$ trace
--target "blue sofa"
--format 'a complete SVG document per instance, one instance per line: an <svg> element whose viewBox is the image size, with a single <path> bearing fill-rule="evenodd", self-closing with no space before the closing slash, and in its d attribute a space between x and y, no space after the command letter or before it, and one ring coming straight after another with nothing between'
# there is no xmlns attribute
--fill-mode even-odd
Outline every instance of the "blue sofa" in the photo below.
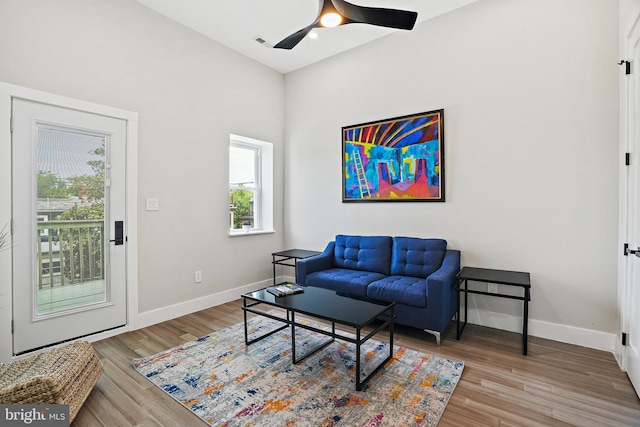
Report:
<svg viewBox="0 0 640 427"><path fill-rule="evenodd" d="M434 335L439 346L441 334L456 314L456 275L460 269L460 251L447 249L447 240L407 237L337 235L335 240L328 244L322 254L297 261L296 281L301 284L331 289L343 295L361 299L395 301L396 323L419 328Z"/></svg>

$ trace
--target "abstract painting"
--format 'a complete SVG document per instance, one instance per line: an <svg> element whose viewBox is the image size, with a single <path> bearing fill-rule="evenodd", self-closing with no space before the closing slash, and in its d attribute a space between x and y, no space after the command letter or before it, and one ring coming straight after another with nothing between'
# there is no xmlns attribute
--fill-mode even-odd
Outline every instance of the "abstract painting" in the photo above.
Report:
<svg viewBox="0 0 640 427"><path fill-rule="evenodd" d="M444 109L344 127L342 128L343 180L343 202L372 202L431 201L444 202Z"/></svg>

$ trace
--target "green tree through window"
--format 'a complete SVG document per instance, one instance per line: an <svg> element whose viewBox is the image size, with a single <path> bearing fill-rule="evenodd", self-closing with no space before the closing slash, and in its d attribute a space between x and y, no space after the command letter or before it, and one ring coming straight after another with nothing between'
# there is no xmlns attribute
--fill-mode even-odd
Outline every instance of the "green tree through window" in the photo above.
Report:
<svg viewBox="0 0 640 427"><path fill-rule="evenodd" d="M39 170L37 175L38 187L38 198L46 199L47 198L66 198L71 195L70 191L67 187L65 181L59 178L53 173L49 171L43 171Z"/></svg>

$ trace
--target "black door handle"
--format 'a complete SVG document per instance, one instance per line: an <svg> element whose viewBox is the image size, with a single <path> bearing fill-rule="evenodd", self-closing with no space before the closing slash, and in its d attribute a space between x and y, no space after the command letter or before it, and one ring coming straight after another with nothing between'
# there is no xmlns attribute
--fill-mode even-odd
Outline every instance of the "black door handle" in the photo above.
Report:
<svg viewBox="0 0 640 427"><path fill-rule="evenodd" d="M124 243L124 222L122 221L115 221L115 239L109 241L111 242L115 242L115 245L123 245Z"/></svg>

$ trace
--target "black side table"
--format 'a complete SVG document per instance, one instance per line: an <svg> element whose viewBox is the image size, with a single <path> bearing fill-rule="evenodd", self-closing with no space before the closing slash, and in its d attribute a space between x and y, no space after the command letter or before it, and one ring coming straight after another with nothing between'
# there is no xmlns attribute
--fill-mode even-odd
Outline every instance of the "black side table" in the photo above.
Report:
<svg viewBox="0 0 640 427"><path fill-rule="evenodd" d="M277 252L272 253L273 277L273 283L276 284L276 265L281 265L294 267L297 274L297 260L321 254L322 252L307 250L295 249L288 250ZM293 258L293 263L287 263L286 261L292 260Z"/></svg>
<svg viewBox="0 0 640 427"><path fill-rule="evenodd" d="M528 328L528 303L530 300L530 274L527 272L520 272L490 269L470 267L464 266L457 276L457 313L456 317L457 335L457 339L460 340L461 335L467 323L468 313L468 293L520 300L524 302L523 323L523 354L527 356ZM467 284L469 280L474 281L500 284L502 285L522 287L524 292L523 296L510 295L506 294L488 292L468 289ZM461 328L460 321L460 293L465 292L465 316L464 323ZM460 286L464 283L464 287Z"/></svg>

